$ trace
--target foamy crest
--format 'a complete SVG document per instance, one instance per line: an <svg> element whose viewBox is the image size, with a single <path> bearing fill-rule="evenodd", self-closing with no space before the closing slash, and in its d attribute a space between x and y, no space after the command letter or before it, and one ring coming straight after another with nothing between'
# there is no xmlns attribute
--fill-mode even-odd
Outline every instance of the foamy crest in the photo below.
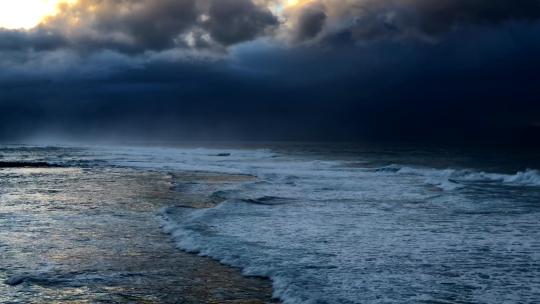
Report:
<svg viewBox="0 0 540 304"><path fill-rule="evenodd" d="M264 276L271 278L274 286L274 295L286 304L343 303L398 303L445 302L451 297L455 302L510 301L517 298L531 300L532 292L512 288L538 277L539 271L530 270L525 274L513 271L525 263L531 263L536 259L535 240L539 239L536 216L511 193L505 197L494 191L492 185L507 187L524 186L514 191L527 191L538 184L538 171L528 170L516 174L486 173L478 170L444 169L397 165L378 168L348 166L343 162L280 154L269 151L217 151L199 150L178 152L165 152L155 159L150 156L129 156L137 152L131 151L125 156L140 160L130 165L150 164L154 170L163 164L168 169L189 170L193 169L250 174L259 178L215 193L225 202L212 209L196 209L173 207L162 210L163 230L171 236L179 248L213 258L225 264L241 268L245 275ZM470 192L460 190L470 186L487 194L471 198ZM506 242L517 238L519 242Z"/></svg>
<svg viewBox="0 0 540 304"><path fill-rule="evenodd" d="M528 169L525 171L521 171L514 174L488 173L480 171L468 170L444 169L422 168L402 167L394 171L398 174L407 174L418 175L426 177L426 182L436 185L440 185L447 190L451 190L463 187L460 183L472 182L475 183L499 183L510 186L540 186L540 171Z"/></svg>

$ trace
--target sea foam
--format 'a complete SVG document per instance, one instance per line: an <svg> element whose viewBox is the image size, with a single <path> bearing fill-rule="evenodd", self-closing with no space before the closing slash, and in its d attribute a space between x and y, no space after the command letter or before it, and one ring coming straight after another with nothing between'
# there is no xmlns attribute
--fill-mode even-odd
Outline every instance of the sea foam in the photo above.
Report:
<svg viewBox="0 0 540 304"><path fill-rule="evenodd" d="M338 160L319 160L312 157L292 156L264 150L223 152L204 150L165 152L153 160L150 152L129 165L153 166L157 170L165 163L167 170L204 170L250 174L258 178L215 193L224 202L213 209L170 207L162 210L163 230L170 235L180 249L214 258L225 264L241 268L245 275L264 276L272 279L276 296L286 304L315 303L396 303L445 302L450 297L457 302L504 301L519 298L525 301L534 299L533 293L511 286L525 286L540 275L539 270L531 269L526 273L516 273L519 266L536 261L539 233L536 208L522 199L534 202L539 173L535 170L526 170L515 174L491 173L470 169L442 169L400 164L377 168L349 166ZM513 191L499 191L492 186L507 187ZM474 186L474 195L464 190Z"/></svg>

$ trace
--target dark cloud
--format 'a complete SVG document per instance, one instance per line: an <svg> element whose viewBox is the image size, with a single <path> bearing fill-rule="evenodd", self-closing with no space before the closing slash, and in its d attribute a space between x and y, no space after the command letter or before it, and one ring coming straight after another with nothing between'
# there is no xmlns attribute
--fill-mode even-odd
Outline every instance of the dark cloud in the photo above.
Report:
<svg viewBox="0 0 540 304"><path fill-rule="evenodd" d="M80 0L74 4L64 4L57 15L46 20L38 27L28 31L10 31L0 29L0 51L20 50L47 51L57 49L70 49L82 53L111 50L127 54L139 54L179 49L203 49L224 53L229 47L263 37L272 37L278 40L288 36L293 41L317 41L322 44L349 43L366 43L375 39L408 39L433 42L446 33L460 28L474 26L497 26L510 22L535 22L540 16L540 0L436 0L315 0L303 5L288 8L280 13L276 10L277 0Z"/></svg>
<svg viewBox="0 0 540 304"><path fill-rule="evenodd" d="M412 10L418 19L417 23L420 29L427 33L436 33L448 30L455 26L470 24L484 25L494 24L498 24L513 20L534 20L540 18L540 1L536 0L523 0L519 1L501 0L447 0L439 1L417 0Z"/></svg>
<svg viewBox="0 0 540 304"><path fill-rule="evenodd" d="M289 18L293 20L306 18L316 24L315 19L307 18L314 15L313 7L322 8L317 10L318 16L326 16L327 21L323 30L325 34L321 41L331 41L339 36L346 37L352 42L363 42L367 40L393 38L402 38L426 40L432 40L449 31L468 26L494 26L514 21L534 21L540 18L540 0L524 0L520 1L506 0L441 0L437 1L429 0L353 0L349 1L335 0L315 0L308 5L288 11ZM308 27L313 33L317 27ZM306 23L299 22L299 27Z"/></svg>
<svg viewBox="0 0 540 304"><path fill-rule="evenodd" d="M44 134L58 134L76 138L115 136L119 138L176 140L181 139L318 140L394 140L496 142L538 141L540 133L540 79L538 1L384 0L317 0L305 5L287 9L278 17L267 8L276 1L236 0L129 0L83 0L77 6L64 6L63 13L28 31L0 31L0 139L12 139ZM270 36L275 39L257 39Z"/></svg>
<svg viewBox="0 0 540 304"><path fill-rule="evenodd" d="M66 36L73 36L73 39L82 41L84 45L92 45L97 48L130 49L137 51L157 51L174 48L181 48L211 46L217 44L225 47L230 45L255 39L270 27L276 24L275 18L267 8L256 5L250 0L208 0L204 1L188 0L139 0L109 1L85 0L74 6L69 6L57 17L50 20L45 26L51 26L55 28L57 23L71 22L72 17L84 19L80 27L74 34L66 33Z"/></svg>
<svg viewBox="0 0 540 304"><path fill-rule="evenodd" d="M270 27L278 25L277 18L266 8L255 5L251 0L216 0L211 1L207 19L203 24L208 30L213 39L223 45L230 45L255 39L268 33Z"/></svg>
<svg viewBox="0 0 540 304"><path fill-rule="evenodd" d="M80 18L92 18L92 23L86 28L80 29L80 39L90 45L94 44L98 48L120 48L125 47L137 50L161 50L176 47L181 35L196 26L197 18L200 13L195 0L125 1L112 0L100 1L85 0L78 3L76 7L67 9L58 18L62 19L67 18L68 22L74 15ZM85 35L84 30L96 31L90 35Z"/></svg>
<svg viewBox="0 0 540 304"><path fill-rule="evenodd" d="M300 41L308 40L314 38L323 30L324 26L327 16L325 12L324 7L319 3L309 5L302 9L297 18L294 25L295 32L294 36L295 40Z"/></svg>
<svg viewBox="0 0 540 304"><path fill-rule="evenodd" d="M540 33L540 26L508 25L498 29L476 29L451 32L438 44L413 43L405 44L398 41L382 41L352 48L336 48L331 50L304 45L291 49L257 43L234 50L235 61L227 58L214 61L154 61L141 67L126 68L101 79L78 80L69 78L69 72L53 81L44 78L31 81L25 78L0 84L0 137L20 137L37 134L59 134L78 139L115 137L124 139L181 140L409 140L437 142L491 142L504 143L522 141L537 142L538 120L540 116L540 79L538 75L540 43L535 37Z"/></svg>
<svg viewBox="0 0 540 304"><path fill-rule="evenodd" d="M0 28L0 52L13 51L26 51L30 50L37 51L43 51L52 50L62 46L66 46L67 42L64 36L38 28L29 31L19 30L9 30Z"/></svg>
<svg viewBox="0 0 540 304"><path fill-rule="evenodd" d="M276 18L267 7L256 4L251 0L84 0L80 0L74 4L64 4L57 15L49 18L36 28L29 31L16 31L0 30L0 50L18 50L22 49L43 50L68 48L84 52L107 50L113 50L125 53L143 53L149 51L161 51L173 49L202 48L221 48L255 39L267 33L278 23Z"/></svg>

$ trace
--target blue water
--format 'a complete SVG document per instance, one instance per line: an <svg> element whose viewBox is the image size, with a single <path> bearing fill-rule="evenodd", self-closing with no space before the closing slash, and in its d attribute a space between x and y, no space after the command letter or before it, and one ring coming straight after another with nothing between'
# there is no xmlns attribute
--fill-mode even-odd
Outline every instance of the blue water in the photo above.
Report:
<svg viewBox="0 0 540 304"><path fill-rule="evenodd" d="M223 202L216 207L209 209L192 209L178 206L173 202L161 211L164 232L169 233L179 248L214 258L226 264L241 268L246 275L267 276L273 280L275 295L287 303L536 303L540 300L540 177L534 153L521 154L513 151L497 154L481 150L398 148L387 147L279 146L268 145L263 148L84 148L78 157L59 157L56 161L79 162L83 159L89 165L123 166L156 171L206 171L253 175L256 179L236 184L227 184L211 194ZM177 186L183 191L205 192L205 185L192 182Z"/></svg>

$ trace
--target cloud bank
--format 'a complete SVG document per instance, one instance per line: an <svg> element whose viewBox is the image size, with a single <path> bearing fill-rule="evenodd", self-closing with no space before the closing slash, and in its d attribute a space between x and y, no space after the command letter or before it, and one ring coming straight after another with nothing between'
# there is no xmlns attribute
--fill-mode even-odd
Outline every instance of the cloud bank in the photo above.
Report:
<svg viewBox="0 0 540 304"><path fill-rule="evenodd" d="M28 31L0 30L0 50L26 50L44 51L55 49L73 49L83 52L87 52L104 49L133 54L149 51L160 51L177 48L209 48L222 49L234 44L252 40L269 34L278 24L277 17L265 6L250 0L133 0L80 0L72 4L62 4L57 15L47 18L37 27Z"/></svg>
<svg viewBox="0 0 540 304"><path fill-rule="evenodd" d="M57 15L46 19L37 27L28 31L0 30L0 50L4 52L25 50L46 51L57 49L71 49L83 52L110 50L128 54L136 54L176 49L210 49L223 53L228 47L262 38L290 41L297 43L309 41L325 45L337 42L346 43L360 43L376 39L416 39L432 41L439 35L467 26L494 26L510 22L532 22L540 18L540 0L438 0L304 0L293 6L287 6L288 1L269 0L80 0L72 4L62 4Z"/></svg>
<svg viewBox="0 0 540 304"><path fill-rule="evenodd" d="M291 8L287 13L293 22L292 30L298 40L308 40L319 35L320 40L329 42L335 39L347 39L351 42L362 42L375 39L402 38L432 40L447 32L469 26L495 26L509 22L522 21L536 21L540 16L540 0L524 0L520 1L504 0L388 0L317 0L307 1L305 5Z"/></svg>
<svg viewBox="0 0 540 304"><path fill-rule="evenodd" d="M537 72L540 68L540 0L305 0L289 6L285 0L81 0L74 4L61 6L59 13L30 30L0 30L0 139L21 137L36 131L69 133L77 139L83 134L97 137L109 134L162 138L340 140L385 139L497 141L518 141L540 135L540 79Z"/></svg>

